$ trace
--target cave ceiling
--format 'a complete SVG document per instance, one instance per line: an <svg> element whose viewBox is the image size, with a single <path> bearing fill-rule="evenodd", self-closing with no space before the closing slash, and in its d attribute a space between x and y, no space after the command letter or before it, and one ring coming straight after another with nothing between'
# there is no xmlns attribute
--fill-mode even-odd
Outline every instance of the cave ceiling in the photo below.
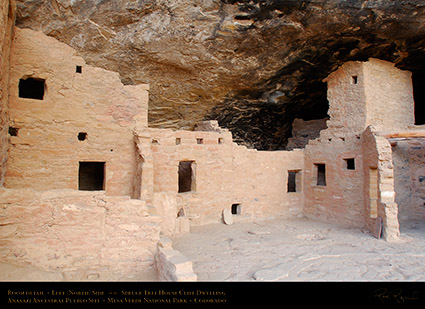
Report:
<svg viewBox="0 0 425 309"><path fill-rule="evenodd" d="M75 48L89 64L119 72L124 84L150 83L149 126L161 128L190 129L200 120L217 119L220 125L231 130L236 141L251 148L266 150L284 149L291 132L293 118L316 119L327 117L326 85L322 80L344 62L356 60L363 61L373 57L393 62L399 68L412 71L425 71L425 0L384 1L380 0L313 0L309 1L287 0L244 1L220 0L17 0L17 26L41 31Z"/></svg>

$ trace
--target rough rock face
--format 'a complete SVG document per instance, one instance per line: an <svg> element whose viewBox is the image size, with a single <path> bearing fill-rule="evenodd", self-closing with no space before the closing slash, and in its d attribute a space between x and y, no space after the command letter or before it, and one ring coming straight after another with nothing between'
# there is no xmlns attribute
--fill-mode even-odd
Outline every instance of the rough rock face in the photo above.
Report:
<svg viewBox="0 0 425 309"><path fill-rule="evenodd" d="M218 119L220 126L232 130L236 141L258 149L283 149L291 132L291 125L294 117L306 120L324 118L327 114L326 84L321 80L345 61L365 59L372 57L394 62L401 68L419 72L425 70L425 2L420 0L383 1L379 0L256 0L128 0L124 1L100 0L51 0L47 1L17 0L17 26L40 30L76 48L88 63L118 72L125 84L147 83L151 84L149 122L151 127L192 128L197 120Z"/></svg>

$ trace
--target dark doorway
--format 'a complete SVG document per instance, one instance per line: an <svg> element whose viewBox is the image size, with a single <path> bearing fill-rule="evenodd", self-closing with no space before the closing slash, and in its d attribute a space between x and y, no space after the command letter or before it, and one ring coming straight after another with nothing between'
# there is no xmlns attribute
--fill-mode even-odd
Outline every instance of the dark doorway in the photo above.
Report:
<svg viewBox="0 0 425 309"><path fill-rule="evenodd" d="M296 171L288 171L287 191L288 193L293 192L297 192L296 189Z"/></svg>
<svg viewBox="0 0 425 309"><path fill-rule="evenodd" d="M178 178L178 192L181 193L187 192L194 191L194 161L181 161L180 163L179 161Z"/></svg>
<svg viewBox="0 0 425 309"><path fill-rule="evenodd" d="M105 162L79 162L79 190L90 191L104 190L104 180Z"/></svg>
<svg viewBox="0 0 425 309"><path fill-rule="evenodd" d="M412 72L412 79L413 91L414 101L415 125L425 125L425 72Z"/></svg>
<svg viewBox="0 0 425 309"><path fill-rule="evenodd" d="M326 168L325 164L315 164L317 171L317 181L316 185L319 186L326 186Z"/></svg>
<svg viewBox="0 0 425 309"><path fill-rule="evenodd" d="M19 97L22 98L28 98L32 99L43 100L44 96L45 85L45 81L44 79L32 78L27 78L25 79L20 79L19 84Z"/></svg>

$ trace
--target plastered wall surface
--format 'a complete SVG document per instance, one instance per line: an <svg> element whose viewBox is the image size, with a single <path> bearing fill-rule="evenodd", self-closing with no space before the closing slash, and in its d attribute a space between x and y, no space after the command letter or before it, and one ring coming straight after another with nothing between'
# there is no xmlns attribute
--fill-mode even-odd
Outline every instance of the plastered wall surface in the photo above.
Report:
<svg viewBox="0 0 425 309"><path fill-rule="evenodd" d="M118 74L86 65L73 49L41 33L26 29L16 29L16 34L13 42L10 73L10 126L18 129L17 136L11 137L7 176L5 186L11 188L34 188L40 190L60 188L78 189L78 175L79 161L94 161L105 162L105 191L111 195L132 195L132 183L134 179L135 149L132 130L136 124L147 126L148 85L122 86ZM43 100L24 98L19 97L19 80L29 77L45 79L45 92ZM88 134L83 142L77 138L80 131ZM76 65L82 67L82 73L76 73Z"/></svg>

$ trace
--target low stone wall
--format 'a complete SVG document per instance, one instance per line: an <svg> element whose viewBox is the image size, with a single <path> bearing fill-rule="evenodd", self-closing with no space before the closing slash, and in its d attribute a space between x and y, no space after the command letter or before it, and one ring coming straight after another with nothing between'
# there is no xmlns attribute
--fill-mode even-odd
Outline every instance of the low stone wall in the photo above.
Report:
<svg viewBox="0 0 425 309"><path fill-rule="evenodd" d="M103 191L83 191L65 190L35 191L31 189L10 189L0 188L0 262L35 267L45 271L62 272L64 280L146 280L146 272L153 272L154 257L156 253L160 230L160 216L150 215L144 201L131 199L124 196L106 196Z"/></svg>
<svg viewBox="0 0 425 309"><path fill-rule="evenodd" d="M158 245L158 252L156 258L156 267L158 271L159 281L197 281L197 275L193 272L192 263L183 255L179 251L172 249L172 243L170 239L166 237L162 237Z"/></svg>

